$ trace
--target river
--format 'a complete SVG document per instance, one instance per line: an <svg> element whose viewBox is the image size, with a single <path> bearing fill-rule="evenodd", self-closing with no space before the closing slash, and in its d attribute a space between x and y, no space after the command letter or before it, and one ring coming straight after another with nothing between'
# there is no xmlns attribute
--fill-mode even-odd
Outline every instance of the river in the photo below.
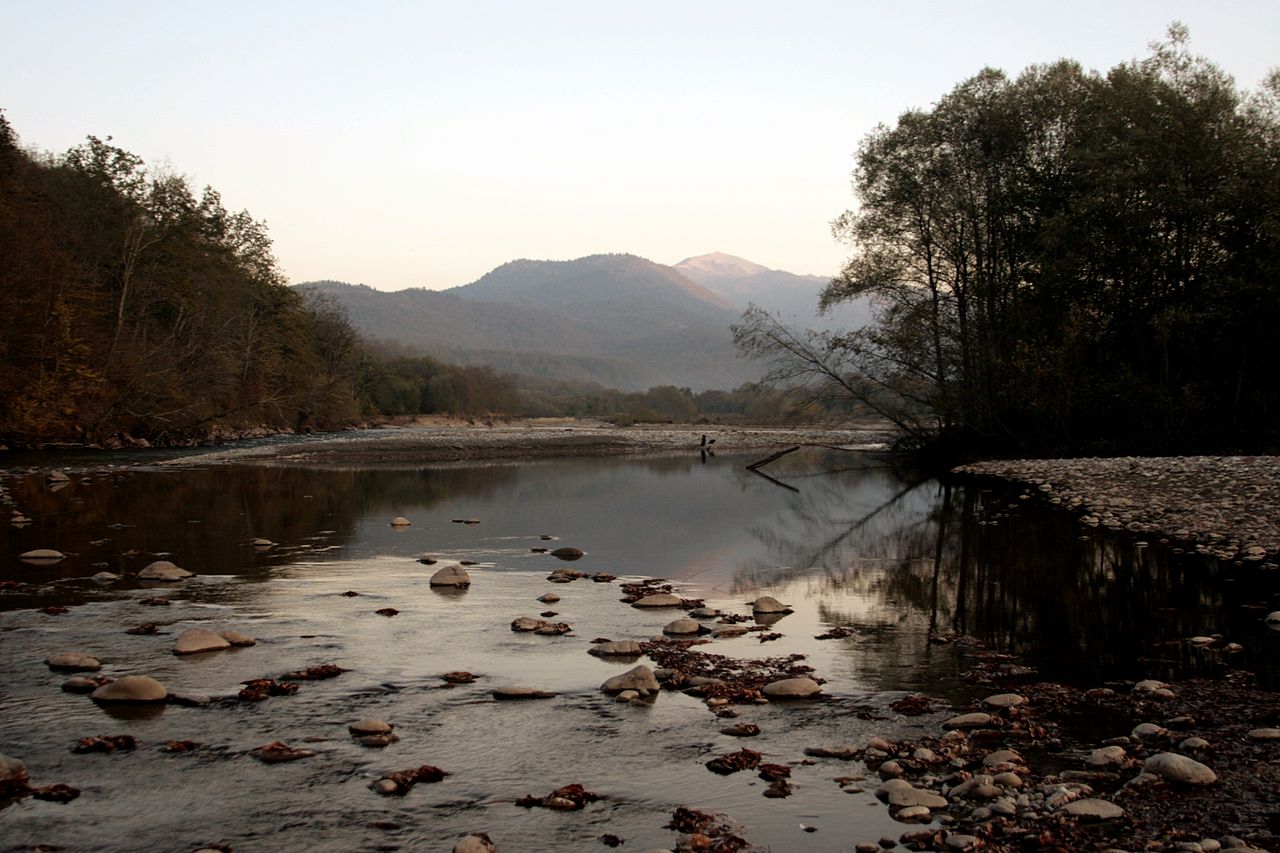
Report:
<svg viewBox="0 0 1280 853"><path fill-rule="evenodd" d="M76 850L185 850L221 843L237 850L450 850L457 836L485 830L505 852L598 850L605 832L623 838L629 851L672 847L671 811L681 804L729 815L758 846L777 851L835 851L903 832L866 787L836 784L861 765L802 761L804 749L919 731L938 717L902 718L889 704L916 691L958 707L986 694L971 676L975 648L1014 654L1040 678L1082 684L1217 671L1222 658L1189 649L1186 637L1218 633L1245 646L1237 661L1276 686L1276 642L1260 626L1255 607L1275 590L1265 577L1075 523L1071 515L989 482L943 482L898 468L888 455L802 452L769 465L770 480L745 470L746 456L684 455L401 467L292 467L267 464L174 469L83 464L62 488L50 489L40 473L6 478L14 505L33 522L0 529L0 752L26 761L34 783L66 782L82 792L68 805L25 799L0 810L0 837L6 850L45 844ZM638 610L620 602L618 583L548 584L547 573L563 565L626 579L661 576L710 606L750 615L749 600L771 594L795 610L768 630L783 636L765 643L755 633L698 647L718 654L756 658L802 654L824 682L824 701L741 707L739 719L763 730L748 746L792 768L792 797L764 799L766 784L748 772L719 777L704 767L711 757L743 747L698 698L666 690L651 704L618 704L598 686L627 666L586 655L593 638L649 639L679 613ZM213 696L210 705L119 710L58 689L67 676L44 667L45 657L69 649L101 657L104 675L148 674L178 691ZM251 703L231 701L242 681L326 662L349 670L335 679L304 682L297 694ZM259 639L253 647L179 657L170 652L175 635L192 626L239 630ZM521 808L513 801L577 782L602 798L577 813ZM96 572L132 573L162 556L197 574L159 591L138 581L95 582ZM380 775L425 763L451 774L400 797L383 797L368 788ZM551 590L562 597L551 608L574 632L556 637L513 633L510 620L547 609L536 598ZM470 589L448 594L430 588L423 558L472 562ZM393 722L400 740L379 750L354 743L345 727L368 716ZM83 736L123 733L137 737L137 751L80 755L69 750ZM316 754L284 765L258 763L247 752L276 739ZM530 686L560 694L537 702L495 702L489 691L500 686ZM32 548L57 548L67 558L41 567L15 558ZM533 549L578 546L587 556L568 565ZM478 680L449 688L439 676L460 669ZM167 754L158 747L170 740L194 740L193 751ZM145 621L159 624L155 636L124 633ZM835 626L850 629L841 639L814 639ZM159 594L173 601L165 608L139 603ZM277 544L256 550L255 536Z"/></svg>

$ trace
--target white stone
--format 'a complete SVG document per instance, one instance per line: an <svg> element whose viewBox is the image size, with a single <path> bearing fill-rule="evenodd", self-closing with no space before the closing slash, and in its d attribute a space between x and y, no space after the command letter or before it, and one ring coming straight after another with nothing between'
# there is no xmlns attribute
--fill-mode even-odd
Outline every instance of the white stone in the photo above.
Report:
<svg viewBox="0 0 1280 853"><path fill-rule="evenodd" d="M150 563L139 572L138 577L145 580L177 581L192 577L193 573L181 568L168 560L160 560Z"/></svg>
<svg viewBox="0 0 1280 853"><path fill-rule="evenodd" d="M1216 773L1205 765L1188 757L1173 753L1158 753L1148 758L1144 764L1144 772L1160 776L1167 782L1190 785L1205 785L1214 783L1217 779Z"/></svg>
<svg viewBox="0 0 1280 853"><path fill-rule="evenodd" d="M780 680L768 683L763 687L762 692L767 696L773 698L806 698L818 695L821 691L821 687L813 678L799 677Z"/></svg>
<svg viewBox="0 0 1280 853"><path fill-rule="evenodd" d="M173 650L174 654L183 655L228 649L232 644L220 635L208 630L199 628L193 628L185 631L176 638Z"/></svg>

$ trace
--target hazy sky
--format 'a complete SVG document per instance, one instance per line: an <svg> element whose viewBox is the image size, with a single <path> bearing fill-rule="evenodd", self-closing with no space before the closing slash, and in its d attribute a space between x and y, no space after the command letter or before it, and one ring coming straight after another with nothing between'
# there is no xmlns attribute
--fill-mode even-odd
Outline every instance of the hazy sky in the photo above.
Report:
<svg viewBox="0 0 1280 853"><path fill-rule="evenodd" d="M1175 18L1190 26L1193 49L1216 61L1248 89L1280 62L1280 3L1275 0L1002 2L582 2L133 2L0 0L0 104L27 147L61 152L93 133L220 190L227 206L267 220L282 267L293 281L331 277L387 289L458 286L515 257L565 259L601 252L631 252L666 264L717 249L793 272L831 274L846 253L830 236L829 221L852 203L849 179L858 140L908 107L925 107L986 64L1015 72L1066 55L1099 70L1143 54Z"/></svg>

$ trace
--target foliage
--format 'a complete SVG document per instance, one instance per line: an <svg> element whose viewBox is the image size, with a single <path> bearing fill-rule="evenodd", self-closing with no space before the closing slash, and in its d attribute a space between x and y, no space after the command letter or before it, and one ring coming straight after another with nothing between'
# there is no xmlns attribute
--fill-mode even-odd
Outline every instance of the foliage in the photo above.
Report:
<svg viewBox="0 0 1280 853"><path fill-rule="evenodd" d="M1254 96L1239 92L1220 68L1188 51L1186 29L1176 24L1149 56L1098 75L1068 61L1030 68L1014 80L990 68L957 86L930 109L909 111L863 140L854 177L859 206L836 220L834 230L855 252L823 294L824 307L870 295L879 307L876 325L847 335L796 336L766 316L750 315L736 330L741 349L774 359L774 375L803 379L821 392L858 398L897 421L917 443L958 441L986 452L1154 452L1275 447L1280 409L1280 356L1266 338L1280 321L1280 118L1277 74Z"/></svg>
<svg viewBox="0 0 1280 853"><path fill-rule="evenodd" d="M342 312L290 290L276 266L265 225L244 212L230 213L210 187L197 195L184 177L154 169L107 139L94 138L60 156L35 155L22 150L12 129L0 113L0 311L9 320L0 331L0 439L15 444L154 442L183 442L250 429L307 429L340 427L358 417L359 340Z"/></svg>

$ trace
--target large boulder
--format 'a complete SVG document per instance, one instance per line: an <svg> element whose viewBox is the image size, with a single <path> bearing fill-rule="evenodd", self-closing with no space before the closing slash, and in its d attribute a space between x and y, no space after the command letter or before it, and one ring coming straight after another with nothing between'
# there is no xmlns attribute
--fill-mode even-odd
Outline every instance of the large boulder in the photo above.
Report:
<svg viewBox="0 0 1280 853"><path fill-rule="evenodd" d="M193 628L185 631L176 638L173 650L174 654L185 655L228 649L232 644L221 635L205 629Z"/></svg>
<svg viewBox="0 0 1280 853"><path fill-rule="evenodd" d="M439 570L432 575L429 582L430 586L461 588L467 588L471 582L469 574L459 565L449 565Z"/></svg>
<svg viewBox="0 0 1280 853"><path fill-rule="evenodd" d="M600 687L604 692L613 694L628 690L634 690L642 694L657 692L661 687L652 669L644 664L640 664L625 672L606 680Z"/></svg>
<svg viewBox="0 0 1280 853"><path fill-rule="evenodd" d="M141 570L138 575L139 579L165 581L179 581L193 576L193 573L181 568L168 560L159 560L151 563Z"/></svg>
<svg viewBox="0 0 1280 853"><path fill-rule="evenodd" d="M157 680L148 676L139 676L133 675L120 678L99 688L92 693L91 698L99 702L119 702L136 703L164 701L168 695L167 689Z"/></svg>

